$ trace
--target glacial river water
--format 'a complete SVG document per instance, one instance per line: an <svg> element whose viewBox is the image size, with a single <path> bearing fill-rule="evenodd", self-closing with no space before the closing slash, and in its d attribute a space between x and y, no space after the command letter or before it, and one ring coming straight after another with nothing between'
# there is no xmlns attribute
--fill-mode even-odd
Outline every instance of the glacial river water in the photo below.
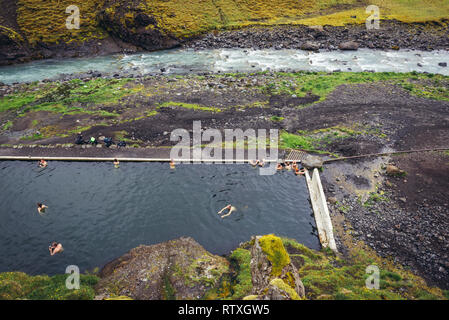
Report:
<svg viewBox="0 0 449 320"><path fill-rule="evenodd" d="M191 236L213 254L227 254L242 242L250 240L251 236L273 233L295 239L311 248L320 249L305 180L288 171L269 176L260 176L258 170L248 165L226 165L190 164L178 165L175 170L170 170L167 163L121 163L120 169L114 169L111 163L51 162L46 169L39 169L36 162L5 161L0 164L0 272L20 270L32 274L50 274L64 273L67 265L77 265L82 271L103 265L141 244L153 244L184 236ZM65 251L52 257L47 249L52 241L61 242ZM236 212L222 219L216 212L230 203L237 208ZM36 202L42 202L49 207L44 215L39 215Z"/></svg>
<svg viewBox="0 0 449 320"><path fill-rule="evenodd" d="M430 52L411 50L385 51L381 50L360 49L356 51L333 51L311 52L287 49L281 50L268 49L263 50L225 49L196 50L190 49L174 49L169 50L138 54L126 55L115 55L87 58L82 58L58 60L43 60L19 65L0 67L0 81L5 83L28 82L46 79L53 79L65 74L70 74L84 72L91 70L112 74L123 71L135 74L161 73L162 68L165 74L185 74L195 72L221 72L225 73L273 70L312 71L325 71L330 72L338 70L343 71L412 72L410 71L437 73L449 76L449 67L438 66L445 61L449 66L449 51L434 51Z"/></svg>

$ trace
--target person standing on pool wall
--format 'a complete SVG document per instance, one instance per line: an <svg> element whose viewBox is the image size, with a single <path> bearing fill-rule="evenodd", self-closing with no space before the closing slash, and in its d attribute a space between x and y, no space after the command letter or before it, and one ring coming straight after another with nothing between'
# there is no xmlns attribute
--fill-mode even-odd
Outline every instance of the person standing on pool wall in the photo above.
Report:
<svg viewBox="0 0 449 320"><path fill-rule="evenodd" d="M53 242L49 247L49 249L51 256L56 255L54 254L59 253L63 251L64 250L61 243Z"/></svg>
<svg viewBox="0 0 449 320"><path fill-rule="evenodd" d="M221 218L223 218L230 215L232 212L236 211L236 208L230 204L228 205L219 211L218 214L220 214L225 210L229 210L227 214L222 215Z"/></svg>

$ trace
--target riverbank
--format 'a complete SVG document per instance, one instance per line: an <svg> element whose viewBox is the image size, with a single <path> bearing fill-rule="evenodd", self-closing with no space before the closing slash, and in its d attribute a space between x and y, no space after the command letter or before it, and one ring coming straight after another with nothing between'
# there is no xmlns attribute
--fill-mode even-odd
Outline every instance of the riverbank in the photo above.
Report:
<svg viewBox="0 0 449 320"><path fill-rule="evenodd" d="M273 7L269 0L233 1L191 1L188 7L180 0L168 2L161 0L148 2L144 0L119 2L111 0L72 1L62 0L56 5L50 2L44 3L34 0L19 0L15 1L3 1L0 16L0 66L42 59L84 57L120 53L128 53L160 50L183 46L199 48L235 47L254 48L304 48L308 50L335 49L344 42L356 41L360 47L390 49L406 48L427 50L448 49L448 7L443 0L428 2L417 1L365 1L347 0L342 4L337 4L333 1L321 0L309 1L305 4L292 0L285 0ZM379 5L381 23L379 30L366 30L365 21L370 15L366 10L367 5ZM70 5L76 5L79 9L82 24L77 28L67 28L65 22L69 16L64 10Z"/></svg>
<svg viewBox="0 0 449 320"><path fill-rule="evenodd" d="M262 129L278 128L281 132L281 147L299 149L328 157L361 155L387 151L440 148L448 148L449 77L434 74L352 73L282 73L266 72L249 74L166 76L154 76L129 79L108 79L102 78L21 84L0 87L1 103L0 113L2 154L29 155L43 156L48 155L139 156L162 150L163 157L174 143L169 140L170 132L176 128L192 129L193 120L201 120L203 128ZM337 162L325 165L322 175L324 188L329 201L334 226L338 229L339 250L350 254L355 243L365 243L379 254L393 257L397 262L409 267L431 283L448 289L449 275L447 238L449 201L447 197L449 174L447 151ZM126 141L131 148L83 148L73 144L78 130L86 137L110 136L116 141ZM405 171L397 176L386 174L386 166L391 163Z"/></svg>

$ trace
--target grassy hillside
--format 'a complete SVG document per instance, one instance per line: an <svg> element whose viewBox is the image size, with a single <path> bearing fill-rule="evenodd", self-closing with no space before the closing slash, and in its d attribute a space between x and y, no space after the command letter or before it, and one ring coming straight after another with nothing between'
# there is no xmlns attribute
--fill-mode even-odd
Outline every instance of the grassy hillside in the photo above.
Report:
<svg viewBox="0 0 449 320"><path fill-rule="evenodd" d="M92 275L80 275L80 289L76 290L71 290L67 289L65 283L68 275L58 275L51 277L45 275L31 276L21 272L5 272L0 274L0 300L30 299L31 300L92 300L95 295L93 287L97 282L98 278Z"/></svg>
<svg viewBox="0 0 449 320"><path fill-rule="evenodd" d="M123 1L107 0L17 0L16 17L4 17L0 12L0 29L10 34L14 31L11 26L31 43L42 41L48 43L78 41L104 38L107 34L98 26L97 15L100 10L105 9L111 14L120 6L126 13L120 12L124 19L132 20L138 11L142 11L155 18L158 27L162 32L182 38L217 29L238 28L253 25L303 24L310 25L342 25L350 23L363 23L369 15L365 11L366 5L373 4L380 6L381 19L395 19L406 22L436 21L449 16L449 0L322 0L278 0L274 6L272 0L189 0L189 5L183 0L147 0L129 1L123 6ZM64 10L70 5L78 5L81 13L81 28L69 30L65 28L65 20L69 15Z"/></svg>

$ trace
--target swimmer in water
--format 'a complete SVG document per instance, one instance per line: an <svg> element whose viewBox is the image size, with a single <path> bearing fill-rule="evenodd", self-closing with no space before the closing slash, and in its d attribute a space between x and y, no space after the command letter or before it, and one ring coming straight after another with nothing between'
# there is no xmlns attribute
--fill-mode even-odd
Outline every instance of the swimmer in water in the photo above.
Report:
<svg viewBox="0 0 449 320"><path fill-rule="evenodd" d="M229 210L227 214L222 215L221 218L223 218L230 215L233 211L236 211L236 208L230 204L228 205L219 211L218 214L221 214L223 211L228 210Z"/></svg>
<svg viewBox="0 0 449 320"><path fill-rule="evenodd" d="M285 165L285 167L287 170L291 170L291 167L290 162L286 162Z"/></svg>
<svg viewBox="0 0 449 320"><path fill-rule="evenodd" d="M119 161L116 159L115 158L113 163L115 168L119 168Z"/></svg>
<svg viewBox="0 0 449 320"><path fill-rule="evenodd" d="M305 174L305 170L304 168L300 169L297 167L295 171L295 174L298 175L303 175Z"/></svg>
<svg viewBox="0 0 449 320"><path fill-rule="evenodd" d="M47 167L47 162L43 159L41 159L38 164L40 168L44 168Z"/></svg>
<svg viewBox="0 0 449 320"><path fill-rule="evenodd" d="M37 203L38 210L39 214L44 213L45 213L45 209L48 208L47 206L41 203Z"/></svg>
<svg viewBox="0 0 449 320"><path fill-rule="evenodd" d="M175 169L175 164L172 158L170 161L170 169Z"/></svg>
<svg viewBox="0 0 449 320"><path fill-rule="evenodd" d="M254 167L258 165L259 161L257 160L258 161L254 160L250 160L249 163L251 165Z"/></svg>
<svg viewBox="0 0 449 320"><path fill-rule="evenodd" d="M49 251L51 255L52 256L63 251L63 248L61 243L53 242L49 247Z"/></svg>
<svg viewBox="0 0 449 320"><path fill-rule="evenodd" d="M276 170L277 169L279 171L283 169L283 167L281 163L278 163L277 166Z"/></svg>
<svg viewBox="0 0 449 320"><path fill-rule="evenodd" d="M263 167L264 165L264 161L265 159L260 160L262 161L258 161L258 163L259 167Z"/></svg>

